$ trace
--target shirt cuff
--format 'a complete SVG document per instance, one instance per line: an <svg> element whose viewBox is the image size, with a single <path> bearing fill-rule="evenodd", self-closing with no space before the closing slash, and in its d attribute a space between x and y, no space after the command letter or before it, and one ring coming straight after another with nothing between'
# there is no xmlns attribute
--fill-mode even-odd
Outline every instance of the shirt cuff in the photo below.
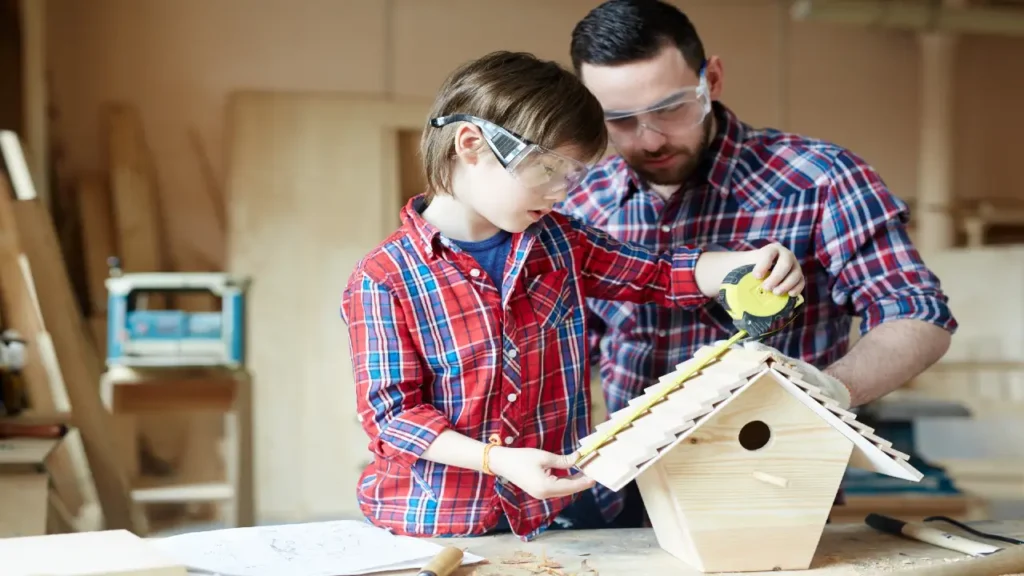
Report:
<svg viewBox="0 0 1024 576"><path fill-rule="evenodd" d="M671 287L669 299L677 305L688 306L695 306L704 304L709 298L702 293L696 280L695 269L698 260L705 251L700 248L685 248L675 250L672 254Z"/></svg>
<svg viewBox="0 0 1024 576"><path fill-rule="evenodd" d="M405 467L411 467L421 456L442 431L450 426L445 416L432 406L422 405L402 412L400 416L390 421L380 431L374 444L374 452L382 458Z"/></svg>
<svg viewBox="0 0 1024 576"><path fill-rule="evenodd" d="M863 310L861 317L860 335L864 336L870 330L885 322L900 319L911 319L930 323L948 331L952 334L956 332L958 325L947 303L941 298L929 295L911 296L895 299L884 299L873 303Z"/></svg>

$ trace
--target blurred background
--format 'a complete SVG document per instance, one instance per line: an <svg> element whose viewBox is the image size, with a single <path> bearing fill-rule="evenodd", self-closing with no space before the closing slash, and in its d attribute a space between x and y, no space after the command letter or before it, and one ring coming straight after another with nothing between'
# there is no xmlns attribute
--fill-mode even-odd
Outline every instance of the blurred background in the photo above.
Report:
<svg viewBox="0 0 1024 576"><path fill-rule="evenodd" d="M218 523L266 523L356 517L355 484L369 453L355 414L346 336L338 312L341 290L356 260L394 229L403 200L422 190L416 147L430 102L443 77L460 63L496 49L522 50L569 65L570 30L597 0L1 0L0 16L0 127L18 134L40 204L46 205L60 249L54 270L63 268L83 329L68 335L46 325L61 370L48 372L49 400L28 403L60 411L97 384L110 417L110 449L153 530L177 530ZM845 481L852 501L833 518L860 522L866 510L908 517L942 514L967 519L1021 517L1024 507L1024 178L1021 168L1024 124L1024 0L889 1L676 0L697 26L708 52L724 59L724 102L748 122L835 141L868 159L912 210L914 240L945 286L961 328L943 362L863 413L881 435L912 455L927 479L916 486L851 473ZM170 335L149 343L144 329L133 335L158 359L183 354L193 336L196 354L221 358L200 372L119 363L129 352L109 349L110 318L123 323L124 292L148 288L155 291L142 308L171 314L136 319L155 333L173 323ZM65 488L64 525L89 526L103 493L78 405L73 426L59 449L63 468L79 480ZM73 378L60 347L85 349L97 361ZM108 287L112 272L209 273L204 276L164 275ZM3 301L4 328L23 314L7 293ZM41 276L36 265L36 291L49 290L62 276ZM202 340L199 321L211 321L216 337Z"/></svg>

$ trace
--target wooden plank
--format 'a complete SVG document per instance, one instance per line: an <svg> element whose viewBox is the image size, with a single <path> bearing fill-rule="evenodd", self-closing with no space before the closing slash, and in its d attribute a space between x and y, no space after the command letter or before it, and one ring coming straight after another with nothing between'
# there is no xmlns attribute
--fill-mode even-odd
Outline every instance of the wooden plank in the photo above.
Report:
<svg viewBox="0 0 1024 576"><path fill-rule="evenodd" d="M72 292L71 285L61 257L54 227L45 207L31 189L15 190L8 178L17 167L5 162L6 173L0 179L0 245L8 261L11 254L24 254L32 271L42 319L50 334L66 387L69 402L82 437L107 527L138 530L140 525L130 498L127 484L117 464L108 414L102 406L98 391L101 363L86 329L82 313ZM26 175L20 174L18 182L24 182Z"/></svg>
<svg viewBox="0 0 1024 576"><path fill-rule="evenodd" d="M89 317L99 317L105 315L107 310L107 293L105 281L109 275L108 259L118 253L113 218L112 195L104 179L96 174L86 174L79 177L77 184L78 205L81 230L81 240L89 304Z"/></svg>
<svg viewBox="0 0 1024 576"><path fill-rule="evenodd" d="M41 199L45 204L51 200L49 181L50 153L49 125L50 115L47 107L50 100L48 92L47 71L47 0L19 0L20 27L22 47L22 53L24 124L21 128L24 132L28 150L32 153L28 159L31 173Z"/></svg>
<svg viewBox="0 0 1024 576"><path fill-rule="evenodd" d="M165 267L162 250L160 213L153 166L143 134L141 119L134 108L125 104L113 104L105 110L104 118L108 134L109 174L122 269L127 272L141 272L164 271ZM157 298L151 298L150 308L164 308Z"/></svg>
<svg viewBox="0 0 1024 576"><path fill-rule="evenodd" d="M335 94L248 93L233 95L229 106L227 175L228 221L228 272L253 278L246 300L248 325L246 346L255 389L254 429L261 430L255 446L261 520L289 521L359 513L354 493L336 487L356 485L365 454L366 438L357 421L348 353L347 333L336 312L341 292L357 260L395 229L401 199L400 131L423 129L430 104L379 100ZM313 439L351 438L326 458ZM296 488L295 478L302 478L301 488ZM287 381L287 394L279 387Z"/></svg>
<svg viewBox="0 0 1024 576"><path fill-rule="evenodd" d="M17 239L12 237L10 230L0 230L0 318L6 318L5 327L12 328L20 332L26 341L26 365L23 371L29 403L35 412L66 412L68 407L63 403L64 387L59 368L52 357L52 342L45 330L26 259L18 250ZM85 495L89 490L89 476L80 445L70 442L63 442L57 447L50 465L51 474L60 481L62 498L66 506L73 514L77 514L85 501Z"/></svg>

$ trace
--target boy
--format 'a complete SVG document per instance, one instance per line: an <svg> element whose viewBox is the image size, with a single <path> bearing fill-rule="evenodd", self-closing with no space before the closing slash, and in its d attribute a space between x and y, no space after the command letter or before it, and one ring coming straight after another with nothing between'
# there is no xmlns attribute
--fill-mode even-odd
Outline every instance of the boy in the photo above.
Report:
<svg viewBox="0 0 1024 576"><path fill-rule="evenodd" d="M601 105L570 71L527 54L497 52L459 68L442 85L421 143L428 190L403 207L403 226L359 262L343 295L342 316L348 325L359 418L370 439L374 460L363 472L357 492L361 510L371 522L398 534L420 536L480 535L506 527L527 541L548 528L578 492L594 485L590 479L569 474L578 440L589 432L589 372L584 309L585 296L695 308L708 302L729 270L752 262L770 290L798 293L804 280L791 252L767 241L761 250L707 252L693 246L658 255L640 246L620 243L605 234L552 211L604 151L607 141Z"/></svg>

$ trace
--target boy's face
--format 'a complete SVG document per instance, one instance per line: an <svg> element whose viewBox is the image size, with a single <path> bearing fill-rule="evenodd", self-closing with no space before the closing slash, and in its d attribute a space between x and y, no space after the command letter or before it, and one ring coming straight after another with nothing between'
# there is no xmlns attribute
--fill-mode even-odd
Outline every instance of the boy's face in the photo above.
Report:
<svg viewBox="0 0 1024 576"><path fill-rule="evenodd" d="M533 173L538 175L570 169L572 164L585 162L574 147L564 146L554 150L552 154L533 154L511 172L502 166L477 129L467 126L458 131L456 150L462 164L461 177L465 186L456 186L458 199L466 204L475 212L498 228L512 233L521 232L551 212L555 205L565 200L568 190L564 185L553 185L549 182L536 184L545 178L532 178Z"/></svg>

